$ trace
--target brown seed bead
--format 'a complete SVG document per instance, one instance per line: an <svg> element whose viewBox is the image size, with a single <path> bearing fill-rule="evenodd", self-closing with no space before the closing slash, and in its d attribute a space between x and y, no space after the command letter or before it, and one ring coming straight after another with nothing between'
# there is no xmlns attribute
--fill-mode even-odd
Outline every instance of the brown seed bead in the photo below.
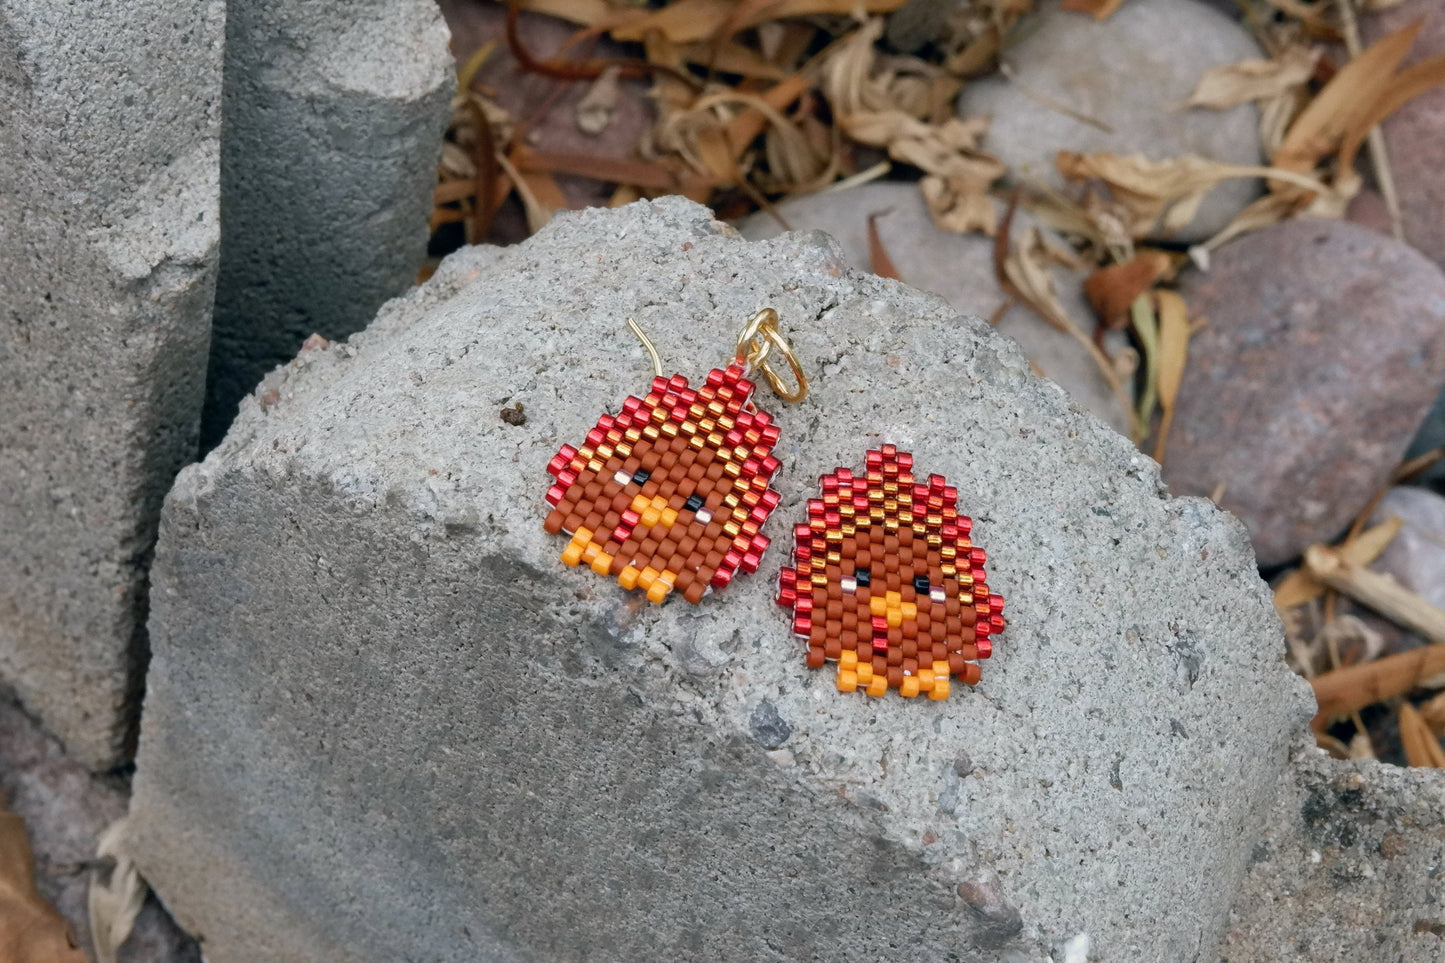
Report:
<svg viewBox="0 0 1445 963"><path fill-rule="evenodd" d="M816 647L810 646L807 657L807 665L811 668L816 669L821 667L825 664L826 658L825 650L821 647Z"/></svg>
<svg viewBox="0 0 1445 963"><path fill-rule="evenodd" d="M858 552L855 557L855 564L857 569L866 569L870 567L872 563L872 553L865 549Z"/></svg>
<svg viewBox="0 0 1445 963"><path fill-rule="evenodd" d="M974 643L976 638L974 627L963 627L958 632L956 638L957 642L964 644L970 644Z"/></svg>
<svg viewBox="0 0 1445 963"><path fill-rule="evenodd" d="M843 614L843 602L839 599L830 599L827 604L826 609L827 616L830 621L841 624L841 618Z"/></svg>
<svg viewBox="0 0 1445 963"><path fill-rule="evenodd" d="M584 520L583 516L574 512L566 517L563 524L563 528L570 532L576 532L578 528L582 527Z"/></svg>
<svg viewBox="0 0 1445 963"><path fill-rule="evenodd" d="M676 576L686 570L687 562L687 558L679 553L675 553L669 557L665 570L674 573Z"/></svg>
<svg viewBox="0 0 1445 963"><path fill-rule="evenodd" d="M976 623L977 615L976 611L970 606L961 610L960 617L963 625L972 626Z"/></svg>
<svg viewBox="0 0 1445 963"><path fill-rule="evenodd" d="M826 590L826 594L829 599L841 600L845 595L841 585L837 580L830 578Z"/></svg>
<svg viewBox="0 0 1445 963"><path fill-rule="evenodd" d="M856 612L850 609L845 609L841 617L840 622L841 626L846 630L856 629L858 622L858 616Z"/></svg>
<svg viewBox="0 0 1445 963"><path fill-rule="evenodd" d="M962 653L957 652L949 654L947 661L948 661L950 674L961 678L968 663L966 658Z"/></svg>
<svg viewBox="0 0 1445 963"><path fill-rule="evenodd" d="M899 548L898 556L900 565L905 568L911 570L914 562L914 554L911 548L904 546Z"/></svg>
<svg viewBox="0 0 1445 963"><path fill-rule="evenodd" d="M918 653L918 640L905 638L899 648L903 656L910 658L915 658Z"/></svg>
<svg viewBox="0 0 1445 963"><path fill-rule="evenodd" d="M899 539L894 535L886 535L883 541L884 549L885 553L892 558L897 558L899 550Z"/></svg>
<svg viewBox="0 0 1445 963"><path fill-rule="evenodd" d="M917 638L919 633L919 629L916 621L905 619L899 628L904 640L913 639Z"/></svg>
<svg viewBox="0 0 1445 963"><path fill-rule="evenodd" d="M810 645L823 645L828 639L827 627L819 622L815 622L811 627L809 637L809 641Z"/></svg>
<svg viewBox="0 0 1445 963"><path fill-rule="evenodd" d="M931 625L931 615L925 610L921 606L913 623L919 636L927 636Z"/></svg>
<svg viewBox="0 0 1445 963"><path fill-rule="evenodd" d="M629 509L633 500L633 496L624 489L614 496L610 504L611 510L619 514Z"/></svg>
<svg viewBox="0 0 1445 963"><path fill-rule="evenodd" d="M674 494L668 501L668 506L674 511L680 511L684 508L686 501L686 497L680 494Z"/></svg>
<svg viewBox="0 0 1445 963"><path fill-rule="evenodd" d="M689 586L684 592L684 596L691 604L698 604L701 600L707 588L706 582L698 581Z"/></svg>
<svg viewBox="0 0 1445 963"><path fill-rule="evenodd" d="M564 521L564 517L561 511L557 509L553 509L548 515L544 523L544 529L548 534L555 535L561 531Z"/></svg>
<svg viewBox="0 0 1445 963"><path fill-rule="evenodd" d="M901 688L904 677L903 671L900 665L890 665L887 675L888 685L892 688Z"/></svg>
<svg viewBox="0 0 1445 963"><path fill-rule="evenodd" d="M643 469L652 472L657 468L661 461L661 455L655 448L647 452L641 456L641 464Z"/></svg>
<svg viewBox="0 0 1445 963"><path fill-rule="evenodd" d="M675 541L670 537L664 537L660 542L656 553L658 557L668 559L678 552L678 547Z"/></svg>
<svg viewBox="0 0 1445 963"><path fill-rule="evenodd" d="M854 595L862 609L866 610L871 599L872 595L871 587L859 585L855 589Z"/></svg>
<svg viewBox="0 0 1445 963"><path fill-rule="evenodd" d="M957 677L964 683L970 685L976 685L979 681L982 674L980 666L973 664L966 664L962 673Z"/></svg>
<svg viewBox="0 0 1445 963"><path fill-rule="evenodd" d="M887 574L886 582L888 591L901 592L902 582L901 574L895 570L890 570Z"/></svg>
<svg viewBox="0 0 1445 963"><path fill-rule="evenodd" d="M859 640L857 633L846 629L842 629L835 633L841 644L843 649L847 650L852 649L856 650Z"/></svg>
<svg viewBox="0 0 1445 963"><path fill-rule="evenodd" d="M903 648L890 646L887 652L886 659L889 666L901 666L904 656Z"/></svg>
<svg viewBox="0 0 1445 963"><path fill-rule="evenodd" d="M912 675L916 675L918 671L918 659L905 657L902 663L903 671L907 674Z"/></svg>
<svg viewBox="0 0 1445 963"><path fill-rule="evenodd" d="M901 627L890 627L887 632L887 639L890 646L899 646L903 643L904 639L902 632Z"/></svg>
<svg viewBox="0 0 1445 963"><path fill-rule="evenodd" d="M872 667L875 675L886 676L888 669L888 664L887 659L883 656L875 655L872 660Z"/></svg>
<svg viewBox="0 0 1445 963"><path fill-rule="evenodd" d="M841 655L842 649L841 643L836 639L828 639L824 644L824 650L827 658L831 660L835 660Z"/></svg>
<svg viewBox="0 0 1445 963"><path fill-rule="evenodd" d="M934 661L945 661L948 657L948 650L944 643L935 643L932 647L932 657Z"/></svg>
<svg viewBox="0 0 1445 963"><path fill-rule="evenodd" d="M963 644L958 647L957 651L966 661L978 658L978 650L976 645L972 644Z"/></svg>

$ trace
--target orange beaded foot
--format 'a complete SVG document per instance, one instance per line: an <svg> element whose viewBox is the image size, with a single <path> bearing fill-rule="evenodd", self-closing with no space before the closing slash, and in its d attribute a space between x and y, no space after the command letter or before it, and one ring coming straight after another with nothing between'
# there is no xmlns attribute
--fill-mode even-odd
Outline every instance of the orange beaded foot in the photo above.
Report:
<svg viewBox="0 0 1445 963"><path fill-rule="evenodd" d="M627 398L619 415L603 415L580 449L565 445L547 466L555 481L545 497L553 509L545 521L545 531L572 535L560 558L570 566L587 565L600 574L615 576L624 589L641 589L652 602L662 602L674 589L696 604L710 588L725 588L737 571L756 572L769 541L760 529L780 499L768 485L780 463L771 453L780 435L769 414L749 403L754 386L740 365L710 371L704 385L694 391L680 375L656 378L646 399Z"/></svg>
<svg viewBox="0 0 1445 963"><path fill-rule="evenodd" d="M846 693L862 689L876 698L895 688L904 698L948 699L951 678L972 686L982 678L979 661L992 655L991 635L1003 631L1003 599L986 586L985 552L971 543L972 520L956 511L958 492L939 475L929 475L926 484L914 483L912 456L885 445L880 451L868 451L862 477L842 468L821 479L822 497L808 501L808 522L796 525L793 566L781 570L778 604L793 609L794 633L808 641L807 665L817 668L832 660L837 666L837 687Z"/></svg>

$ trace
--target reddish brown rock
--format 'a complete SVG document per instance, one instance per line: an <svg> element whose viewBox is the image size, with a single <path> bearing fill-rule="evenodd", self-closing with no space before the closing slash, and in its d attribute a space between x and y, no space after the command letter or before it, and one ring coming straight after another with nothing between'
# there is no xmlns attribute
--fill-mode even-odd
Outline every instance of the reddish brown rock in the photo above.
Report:
<svg viewBox="0 0 1445 963"><path fill-rule="evenodd" d="M1389 477L1445 381L1445 273L1412 248L1355 225L1334 221L1295 221L1246 236L1218 250L1211 272L1188 271L1180 282L1192 313L1206 318L1207 326L1193 338L1163 474L1175 494L1208 495L1223 486L1220 503L1248 524L1261 565L1274 565L1298 556L1306 545L1337 535Z"/></svg>
<svg viewBox="0 0 1445 963"><path fill-rule="evenodd" d="M1445 87L1436 87L1406 104L1383 124L1388 156L1400 202L1405 239L1440 265L1445 265L1445 178L1440 175L1440 164L1445 148ZM1364 18L1361 23L1362 40L1368 44L1423 17L1425 21L1405 66L1445 53L1445 6L1438 0L1409 0L1399 6Z"/></svg>
<svg viewBox="0 0 1445 963"><path fill-rule="evenodd" d="M506 6L493 0L440 0L441 10L452 32L451 50L460 66L489 40L497 45L474 80L474 88L494 94L494 99L515 122L527 124L526 145L539 152L605 160L635 160L638 141L653 122L654 111L647 94L648 84L640 79L620 80L612 122L598 134L585 133L577 124L577 106L592 86L590 81L568 82L521 70L509 48L505 30ZM558 60L625 57L630 52L621 45L605 40L566 45L580 28L559 18L522 11L518 33L523 47L533 58ZM614 191L611 182L559 173L554 177L572 209L606 205ZM499 214L489 242L512 243L528 235L519 206Z"/></svg>

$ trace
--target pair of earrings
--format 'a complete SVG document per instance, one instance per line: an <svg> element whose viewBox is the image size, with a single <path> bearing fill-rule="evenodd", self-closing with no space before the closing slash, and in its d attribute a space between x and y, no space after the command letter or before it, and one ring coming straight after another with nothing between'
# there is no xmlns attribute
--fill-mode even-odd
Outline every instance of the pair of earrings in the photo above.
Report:
<svg viewBox="0 0 1445 963"><path fill-rule="evenodd" d="M726 588L738 572L754 573L770 542L761 528L781 499L769 483L781 464L773 452L781 433L769 414L752 403L755 371L786 401L800 402L809 390L800 364L779 331L777 313L768 307L753 316L738 337L733 360L694 389L682 375L664 376L656 350L635 323L628 321L653 360L654 380L645 397L628 396L617 415L604 414L578 448L565 444L549 464L547 532L571 536L561 558L567 565L588 567L660 603L676 590L695 605L710 591ZM861 473L842 468L820 479L821 494L807 503L807 520L795 525L792 564L781 571L777 602L792 610L794 633L807 641L809 667L836 663L838 689L883 696L891 687L906 697L948 698L951 678L973 686L981 678L980 660L991 656L990 635L1003 630L1003 599L986 586L985 553L971 543L971 520L957 511L958 491L937 474L915 479L912 456L890 445L866 453ZM795 386L790 388L773 363L774 352L785 359Z"/></svg>

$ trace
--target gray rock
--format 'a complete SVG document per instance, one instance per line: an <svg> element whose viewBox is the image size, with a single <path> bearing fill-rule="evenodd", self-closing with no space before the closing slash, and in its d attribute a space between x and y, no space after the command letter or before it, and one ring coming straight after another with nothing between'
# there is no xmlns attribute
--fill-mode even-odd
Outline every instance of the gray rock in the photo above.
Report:
<svg viewBox="0 0 1445 963"><path fill-rule="evenodd" d="M188 5L146 0L110 11L37 1L6 4L0 23L0 385L0 675L86 765L106 769L128 759L144 658L141 630L147 566L164 494L182 464L194 457L215 279L223 5L218 0Z"/></svg>
<svg viewBox="0 0 1445 963"><path fill-rule="evenodd" d="M366 325L382 302L410 286L424 257L432 187L455 82L445 25L431 0L376 0L340 5L312 0L262 0L231 5L226 20L222 214L224 233L202 431L203 449L220 441L241 400L271 368L290 359L310 333L339 338Z"/></svg>
<svg viewBox="0 0 1445 963"><path fill-rule="evenodd" d="M1221 963L1313 963L1320 960L1385 960L1414 963L1440 960L1445 933L1445 889L1438 870L1445 857L1445 780L1439 770L1395 767L1368 760L1333 761L1311 745L1299 745L1263 836L1254 846L1220 959Z"/></svg>
<svg viewBox="0 0 1445 963"><path fill-rule="evenodd" d="M1204 73L1216 66L1265 56L1243 26L1199 0L1130 0L1102 23L1085 14L1064 12L1052 1L1019 27L1019 40L1005 49L1002 59L1016 71L1017 82L994 76L966 85L958 103L961 116L991 116L993 124L983 145L1021 176L1059 185L1055 161L1057 151L1139 153L1157 161L1191 154L1228 163L1252 165L1263 163L1255 109L1248 104L1224 112L1181 108ZM1217 232L1261 191L1257 179L1228 180L1208 194L1193 221L1175 239L1199 242ZM1110 131L1085 123L1047 104L1038 94L1108 126Z"/></svg>
<svg viewBox="0 0 1445 963"><path fill-rule="evenodd" d="M696 204L673 198L564 215L522 246L461 251L348 343L309 351L270 377L219 448L184 473L169 498L155 575L152 664L129 845L179 921L203 935L208 960L830 959L1041 960L1081 934L1108 960L1190 959L1215 947L1293 730L1311 711L1302 683L1281 664L1280 627L1240 526L1203 500L1165 498L1153 463L1036 376L1013 344L933 296L847 268L838 247L816 232L747 244ZM894 441L958 485L1011 616L980 687L940 703L839 694L829 671L812 671L773 596L785 546L701 605L650 605L597 575L558 563L563 540L543 533L548 460L650 380L649 364L624 322L634 316L656 341L666 367L696 379L729 356L742 319L770 303L814 383L800 406L759 397L783 427L775 535L786 532L823 472L860 462L867 446ZM765 699L792 728L785 747L768 751L753 738L755 708ZM521 401L526 424L506 423L499 411Z"/></svg>
<svg viewBox="0 0 1445 963"><path fill-rule="evenodd" d="M61 745L4 693L0 691L0 798L24 821L35 860L37 890L65 917L81 946L91 947L88 907L88 891L100 833L127 811L128 787L118 776L95 776L82 765L67 757ZM128 940L120 947L117 963L200 963L198 945L178 928L153 895L145 903Z"/></svg>
<svg viewBox="0 0 1445 963"><path fill-rule="evenodd" d="M1179 286L1194 313L1209 320L1208 326L1192 338L1163 473L1173 491L1204 496L1224 484L1221 504L1249 525L1261 565L1277 565L1298 556L1309 544L1329 540L1342 531L1388 479L1445 381L1445 273L1409 246L1341 221L1292 221L1251 234L1220 247L1209 272L1182 272Z"/></svg>
<svg viewBox="0 0 1445 963"><path fill-rule="evenodd" d="M943 296L959 313L990 317L1009 299L997 283L993 263L993 239L977 234L962 235L937 229L915 184L877 182L844 191L829 191L792 198L777 206L793 230L822 230L834 238L842 248L851 267L869 271L868 215L880 214L876 221L879 237L906 283ZM1029 308L1014 305L998 319L997 329L1019 342L1026 356L1043 374L1058 383L1083 406L1122 432L1128 432L1129 417L1123 403L1111 390L1085 349L1073 338L1052 327ZM1055 281L1064 309L1086 332L1093 329L1094 315L1082 293L1082 272L1055 267ZM755 241L778 236L784 228L767 212L758 212L737 225L744 236ZM1033 223L1022 213L1015 218L1015 233Z"/></svg>
<svg viewBox="0 0 1445 963"><path fill-rule="evenodd" d="M1404 523L1400 532L1371 567L1392 576L1404 586L1419 594L1436 607L1445 608L1445 498L1425 488L1398 486L1389 491L1373 514L1372 523L1378 524L1395 515Z"/></svg>

